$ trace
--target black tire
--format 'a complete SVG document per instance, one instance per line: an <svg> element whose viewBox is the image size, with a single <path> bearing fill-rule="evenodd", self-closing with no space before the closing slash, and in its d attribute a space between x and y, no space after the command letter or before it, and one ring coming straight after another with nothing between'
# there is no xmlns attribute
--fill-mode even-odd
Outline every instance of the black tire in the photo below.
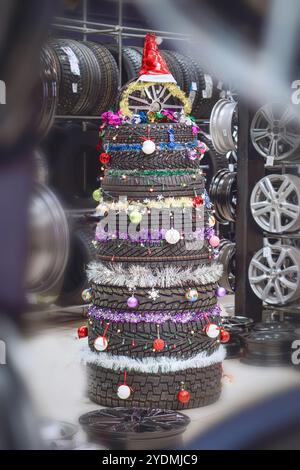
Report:
<svg viewBox="0 0 300 470"><path fill-rule="evenodd" d="M79 124L69 124L63 127L56 126L50 134L45 145L45 152L49 161L50 173L50 184L60 195L67 206L75 208L95 208L95 202L92 197L92 192L96 189L99 184L97 180L100 168L96 146L98 142L98 134L97 130L88 130L84 132Z"/></svg>
<svg viewBox="0 0 300 470"><path fill-rule="evenodd" d="M209 338L203 330L208 321L217 324L219 323L219 316L211 317L207 320L184 323L176 323L169 321L162 323L159 327L160 338L165 342L165 346L163 350L159 351L153 351L153 342L158 336L158 329L156 324L144 322L138 323L118 323L101 320L93 320L89 327L89 331L88 340L90 349L97 354L102 354L97 352L94 346L95 339L99 336L102 336L109 322L109 327L106 335L108 342L108 347L105 352L113 355L128 356L141 359L147 357L156 357L189 358L194 356L204 351L209 355L213 354L219 346L218 340Z"/></svg>
<svg viewBox="0 0 300 470"><path fill-rule="evenodd" d="M60 74L59 97L57 110L58 114L79 114L83 107L87 99L89 92L91 79L90 76L89 65L84 54L76 41L60 39L50 42L55 51L59 59L60 65Z"/></svg>
<svg viewBox="0 0 300 470"><path fill-rule="evenodd" d="M82 291L88 287L88 283L85 272L87 265L95 259L96 251L93 243L94 237L94 226L79 228L74 231L71 237L69 260L65 271L63 284L61 290L57 303L60 305L78 305L82 304L82 299L81 297Z"/></svg>
<svg viewBox="0 0 300 470"><path fill-rule="evenodd" d="M149 294L150 288L136 288L135 295L139 301L138 305L133 311L139 312L144 311L157 311L174 310L181 311L193 309L194 310L205 310L216 305L217 301L216 295L217 283L211 283L204 285L197 285L197 280L193 286L188 286L197 289L199 296L197 300L192 304L185 298L184 294L188 287L159 288L159 298L156 300L149 299ZM131 295L127 287L100 285L91 283L93 299L93 304L99 307L117 310L130 310L127 306L127 300Z"/></svg>
<svg viewBox="0 0 300 470"><path fill-rule="evenodd" d="M171 51L165 50L164 49L161 53L168 66L169 69L176 81L178 86L183 90L185 85L184 81L184 77L180 65L176 59L172 54Z"/></svg>
<svg viewBox="0 0 300 470"><path fill-rule="evenodd" d="M220 170L224 168L228 168L228 163L225 155L218 154L215 150L211 141L209 137L202 133L199 134L199 139L207 145L208 149L203 158L202 163L204 165L208 165L208 169L205 169L204 171L206 175L206 188L209 188L212 179L216 173Z"/></svg>
<svg viewBox="0 0 300 470"><path fill-rule="evenodd" d="M199 407L208 405L213 403L219 399L221 392L222 364L219 363L203 368L188 369L170 374L166 374L162 373L156 374L129 372L127 382L133 391L130 397L126 400L119 399L117 395L117 390L124 380L124 373L108 369L92 364L87 364L88 382L88 394L90 399L99 405L111 407L123 406L128 407L144 407L179 410ZM184 382L184 386L191 394L190 401L186 404L182 404L177 399L177 395L180 389L181 382Z"/></svg>
<svg viewBox="0 0 300 470"><path fill-rule="evenodd" d="M113 56L107 48L97 43L87 41L83 44L94 54L95 58L99 65L101 73L101 84L98 89L98 95L90 111L92 115L99 115L111 109L115 104L118 91L118 69L116 61Z"/></svg>
<svg viewBox="0 0 300 470"><path fill-rule="evenodd" d="M139 73L141 67L142 61L142 54L137 48L127 47L122 47L122 85L137 77ZM119 50L117 45L113 44L110 44L106 46L111 53L118 64L119 62Z"/></svg>
<svg viewBox="0 0 300 470"><path fill-rule="evenodd" d="M185 62L185 57L181 54L175 51L168 51L171 56L175 59L177 63L179 68L181 69L181 73L183 81L182 90L187 94L185 95L189 95L191 82L190 81L190 74L187 66Z"/></svg>
<svg viewBox="0 0 300 470"><path fill-rule="evenodd" d="M175 141L183 144L194 142L195 136L193 133L192 126L188 126L184 124L176 123L157 123L149 125L145 124L130 125L126 124L122 125L117 128L112 126L107 126L105 130L105 144L141 144L150 131L149 138L154 140L155 142L168 143L169 141L169 130L171 125L174 132L174 137Z"/></svg>

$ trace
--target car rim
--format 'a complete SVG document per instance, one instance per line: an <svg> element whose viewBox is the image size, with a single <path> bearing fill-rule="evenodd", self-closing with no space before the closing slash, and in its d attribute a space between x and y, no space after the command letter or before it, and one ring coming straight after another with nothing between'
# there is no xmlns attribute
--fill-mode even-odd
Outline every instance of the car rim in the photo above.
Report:
<svg viewBox="0 0 300 470"><path fill-rule="evenodd" d="M299 297L300 295L300 283L299 279L300 257L298 250L287 245L269 247L266 254L263 248L255 254L250 263L249 268L249 282L255 294L261 299L267 303L274 304L285 304Z"/></svg>
<svg viewBox="0 0 300 470"><path fill-rule="evenodd" d="M274 175L263 177L256 185L253 190L250 203L253 216L257 224L266 231L273 233L281 233L285 231L290 231L297 230L300 226L300 209L299 205L300 197L300 179L292 175Z"/></svg>
<svg viewBox="0 0 300 470"><path fill-rule="evenodd" d="M294 156L299 147L300 141L300 123L299 118L295 112L289 107L284 106L277 103L270 103L260 108L255 115L252 121L250 132L252 142L257 151L265 158L273 156L275 160L281 160L288 159Z"/></svg>
<svg viewBox="0 0 300 470"><path fill-rule="evenodd" d="M142 111L147 112L159 112L165 109L169 109L180 112L182 109L182 103L170 93L170 92L165 86L157 84L152 85L144 88L144 89L132 92L128 97L128 105L130 112L137 113Z"/></svg>
<svg viewBox="0 0 300 470"><path fill-rule="evenodd" d="M223 154L236 149L237 137L237 104L235 101L227 99L222 99L217 102L212 111L210 123L210 133L215 150L219 153Z"/></svg>

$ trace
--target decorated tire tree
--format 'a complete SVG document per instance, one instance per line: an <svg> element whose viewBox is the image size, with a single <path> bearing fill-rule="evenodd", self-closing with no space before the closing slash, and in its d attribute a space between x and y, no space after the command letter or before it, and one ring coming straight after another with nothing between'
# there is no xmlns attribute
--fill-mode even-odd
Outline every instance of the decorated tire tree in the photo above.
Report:
<svg viewBox="0 0 300 470"><path fill-rule="evenodd" d="M218 298L225 295L226 291L218 282L222 274L222 267L216 262L219 240L214 231L215 221L211 204L205 189L205 177L201 169L201 161L207 149L206 145L198 139L199 128L190 115L191 103L177 85L157 47L155 35L147 34L145 42L142 65L138 80L123 88L117 113L109 112L103 114L100 129L99 160L105 170L100 189L95 190L94 197L98 202L97 213L99 217L95 238L96 260L89 264L87 270L90 288L83 293L84 300L92 304L88 313L88 326L79 328L80 337L88 336L88 346L83 354L88 373L88 390L90 399L103 406L112 406L181 409L197 407L213 403L220 395L224 349L221 343L228 341L228 335L222 328Z"/></svg>

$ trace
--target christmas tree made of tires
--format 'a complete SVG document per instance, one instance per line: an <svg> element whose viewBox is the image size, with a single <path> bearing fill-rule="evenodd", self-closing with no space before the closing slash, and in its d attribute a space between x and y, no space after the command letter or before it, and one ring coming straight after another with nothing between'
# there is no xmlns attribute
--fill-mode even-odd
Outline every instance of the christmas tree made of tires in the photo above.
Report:
<svg viewBox="0 0 300 470"><path fill-rule="evenodd" d="M207 146L196 138L200 129L189 115L192 103L179 88L159 52L154 34L148 34L145 41L142 66L139 77L121 90L118 113L108 112L103 115L100 130L102 152L99 157L105 171L100 190L95 190L94 197L98 202L97 213L100 219L96 231L97 259L88 266L89 289L83 293L84 300L92 304L88 313L88 345L83 355L88 371L89 398L98 404L111 407L119 406L178 409L198 407L212 403L218 399L221 391L222 364L224 349L220 343L228 341L228 334L220 325L220 310L216 300L227 293L218 283L223 268L215 261L219 240L214 231L215 222L211 205L205 189L205 177L201 169L201 161ZM86 328L78 334L86 334Z"/></svg>

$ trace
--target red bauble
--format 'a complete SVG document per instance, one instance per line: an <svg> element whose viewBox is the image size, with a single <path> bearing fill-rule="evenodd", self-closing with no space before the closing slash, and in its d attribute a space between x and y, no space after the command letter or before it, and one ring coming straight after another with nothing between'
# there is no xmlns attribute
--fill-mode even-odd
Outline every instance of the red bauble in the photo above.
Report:
<svg viewBox="0 0 300 470"><path fill-rule="evenodd" d="M230 334L227 330L223 330L223 328L220 332L220 339L221 343L228 343L230 339Z"/></svg>
<svg viewBox="0 0 300 470"><path fill-rule="evenodd" d="M103 164L108 164L110 160L110 158L111 158L109 154L105 152L104 152L100 154L99 159L100 163Z"/></svg>
<svg viewBox="0 0 300 470"><path fill-rule="evenodd" d="M183 389L179 391L177 395L177 398L180 403L187 404L189 402L190 398L190 394L187 390Z"/></svg>
<svg viewBox="0 0 300 470"><path fill-rule="evenodd" d="M85 325L78 327L77 334L78 332L78 337L79 339L84 338L88 336L88 327Z"/></svg>
<svg viewBox="0 0 300 470"><path fill-rule="evenodd" d="M153 349L156 351L161 351L163 350L165 346L165 342L160 338L156 338L153 342Z"/></svg>
<svg viewBox="0 0 300 470"><path fill-rule="evenodd" d="M192 201L194 206L194 207L203 205L204 201L202 197L203 196L195 196Z"/></svg>

